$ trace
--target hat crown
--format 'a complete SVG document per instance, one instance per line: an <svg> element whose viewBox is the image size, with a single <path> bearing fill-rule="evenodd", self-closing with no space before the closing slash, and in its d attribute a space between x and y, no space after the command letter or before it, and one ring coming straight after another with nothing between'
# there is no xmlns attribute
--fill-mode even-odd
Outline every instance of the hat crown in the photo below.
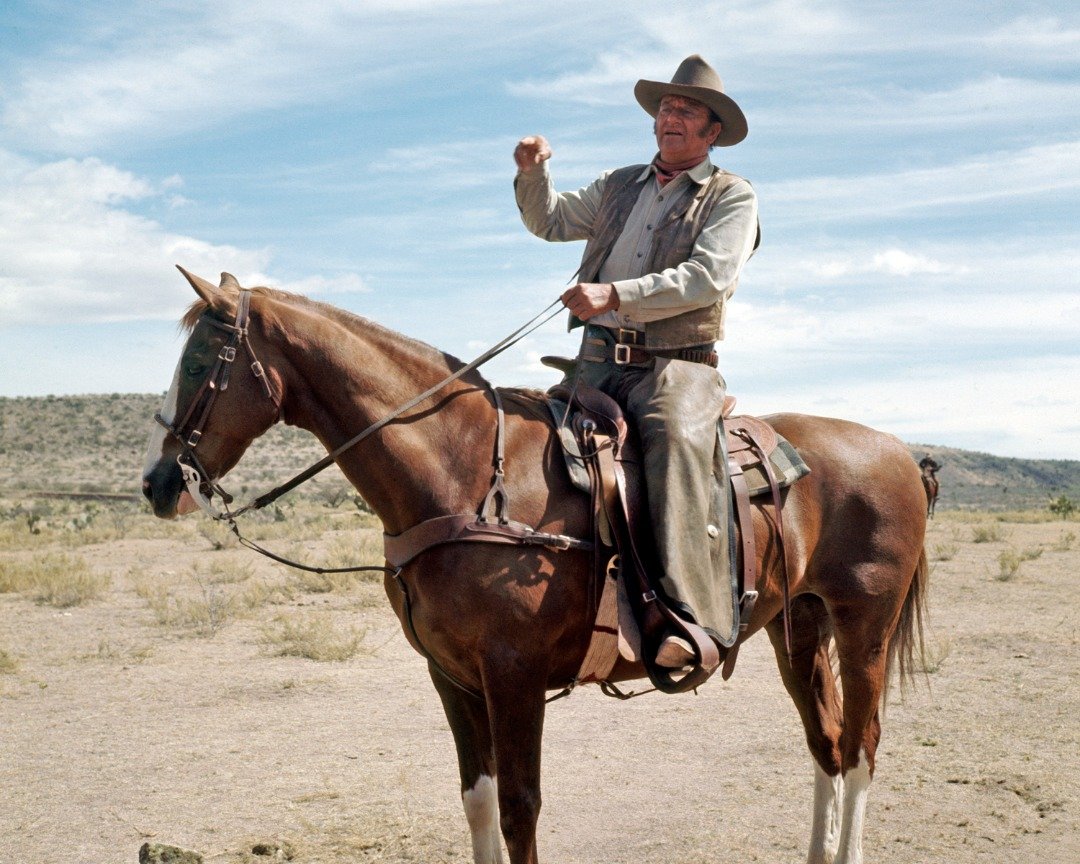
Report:
<svg viewBox="0 0 1080 864"><path fill-rule="evenodd" d="M678 85L703 87L720 92L724 92L721 79L714 69L699 55L694 54L682 61L671 80L671 84Z"/></svg>
<svg viewBox="0 0 1080 864"><path fill-rule="evenodd" d="M665 95L677 95L696 100L703 103L718 116L723 127L715 143L721 146L730 146L744 139L747 133L746 119L736 102L724 93L721 79L714 69L697 53L683 59L670 82L639 80L634 89L634 95L638 102L649 115L655 118L658 114L660 101Z"/></svg>

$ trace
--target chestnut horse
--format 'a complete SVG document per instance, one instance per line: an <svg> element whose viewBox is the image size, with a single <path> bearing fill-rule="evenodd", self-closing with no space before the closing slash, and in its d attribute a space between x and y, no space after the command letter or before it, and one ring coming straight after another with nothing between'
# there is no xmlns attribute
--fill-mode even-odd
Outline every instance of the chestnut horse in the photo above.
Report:
<svg viewBox="0 0 1080 864"><path fill-rule="evenodd" d="M792 652L785 650L781 579L772 504L754 504L754 531L760 556L760 595L743 639L764 628L773 643L780 674L804 724L815 775L809 862L860 863L863 818L880 736L879 710L892 666L909 675L921 635L926 576L924 499L917 469L900 440L843 420L780 413L766 419L799 450L813 472L785 492L784 532L790 577ZM504 842L511 864L537 862L541 740L547 692L573 682L590 640L599 583L591 553L577 549L446 542L422 553L399 572L400 583L387 575L385 590L411 644L424 655L455 739L464 807L476 862L502 862ZM273 289L244 290L226 273L220 287L185 272L199 297L183 320L190 331L161 415L166 425L192 427L187 418L200 417L195 455L209 488L236 464L252 441L280 420L310 430L330 452L463 365L444 353L339 309ZM498 417L489 385L474 369L335 458L338 465L392 534L445 514L475 513L490 487ZM591 539L589 500L569 482L558 439L536 409L536 392L499 389L506 410L505 485L512 518L553 534ZM178 464L184 443L154 427L142 485L157 517L170 518L192 507ZM237 360L226 387L205 384L231 343ZM644 678L643 668L620 660L611 681ZM844 697L840 697L829 657L833 642ZM245 318L241 348L235 347L238 310Z"/></svg>

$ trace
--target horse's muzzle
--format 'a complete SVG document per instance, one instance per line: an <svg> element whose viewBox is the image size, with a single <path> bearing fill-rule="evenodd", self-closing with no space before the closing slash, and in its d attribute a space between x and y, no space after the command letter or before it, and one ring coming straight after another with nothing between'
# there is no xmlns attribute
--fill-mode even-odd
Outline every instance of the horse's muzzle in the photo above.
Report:
<svg viewBox="0 0 1080 864"><path fill-rule="evenodd" d="M183 477L175 461L163 460L144 476L142 482L142 493L152 506L155 516L165 519L174 519L178 514L177 504L184 487Z"/></svg>

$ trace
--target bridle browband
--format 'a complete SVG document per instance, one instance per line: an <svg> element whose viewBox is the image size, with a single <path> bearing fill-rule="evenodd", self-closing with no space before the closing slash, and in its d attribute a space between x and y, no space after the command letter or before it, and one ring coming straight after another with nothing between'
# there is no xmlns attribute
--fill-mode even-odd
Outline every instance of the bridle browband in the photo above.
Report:
<svg viewBox="0 0 1080 864"><path fill-rule="evenodd" d="M231 325L204 313L203 318L207 324L230 333L229 338L218 354L213 367L200 386L183 417L177 422L166 421L158 411L153 419L182 444L183 448L177 459L189 493L202 509L216 519L226 518L224 514L215 512L203 487L218 494L227 505L234 499L219 486L213 482L195 452L218 394L228 389L232 364L236 360L238 347L243 347L251 360L250 367L255 378L261 382L269 399L273 402L280 417L281 403L252 347L248 334L251 293L250 289L240 289L234 321Z"/></svg>

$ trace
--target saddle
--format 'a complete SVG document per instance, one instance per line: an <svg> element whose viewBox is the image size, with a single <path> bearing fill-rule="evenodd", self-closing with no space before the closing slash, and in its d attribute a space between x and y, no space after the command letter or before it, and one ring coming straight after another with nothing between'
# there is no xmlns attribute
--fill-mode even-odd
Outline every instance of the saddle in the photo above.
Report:
<svg viewBox="0 0 1080 864"><path fill-rule="evenodd" d="M405 566L431 548L448 543L490 543L592 551L602 583L591 639L583 662L571 685L547 701L567 695L578 683L598 683L605 694L625 698L609 680L619 657L641 662L657 690L672 693L694 689L710 677L720 664L718 644L698 625L684 620L670 609L650 574L659 573L645 501L637 439L616 401L581 382L572 392L560 384L545 395L536 391L503 391L550 422L559 435L572 482L592 497L594 534L592 540L545 532L509 519L509 502L503 482L506 433L500 388L488 388L496 410L497 424L492 484L478 511L443 515L427 519L395 535L383 534L384 555L402 589L406 621L414 645L447 680L467 693L478 694L443 668L422 643L414 627L408 589L398 575ZM729 472L735 502L730 535L738 552L731 559L741 562L742 583L735 582L739 631L745 631L757 596L756 552L749 500L752 496L769 490L775 508L778 545L783 567L784 611L788 613L787 568L784 564L780 490L810 472L798 453L764 421L748 416L724 418ZM680 677L653 662L660 639L672 632L687 639L694 648L695 663ZM722 677L730 678L740 642L736 633L727 646ZM785 635L790 656L790 615L785 614ZM727 399L725 409L729 415L735 399Z"/></svg>
<svg viewBox="0 0 1080 864"><path fill-rule="evenodd" d="M697 624L683 619L669 607L653 576L660 572L652 540L638 442L619 405L611 397L580 382L574 390L560 384L548 391L548 406L560 436L572 482L592 497L597 566L603 569L603 585L592 641L577 679L579 683L597 682L604 686L618 658L642 662L654 686L666 693L683 692L700 686L720 665L718 645ZM751 497L770 492L779 518L781 510L780 490L810 472L800 456L767 422L751 416L730 416L736 399L729 396L725 400L723 421L733 518L730 540L735 547L730 558L741 578L732 580L738 628L728 643L723 672L725 680L732 674L738 647L737 635L746 630L757 595L757 559L750 506ZM683 637L693 647L695 659L688 672L675 677L676 671L656 666L653 660L660 640L670 633ZM787 608L786 578L783 591Z"/></svg>

